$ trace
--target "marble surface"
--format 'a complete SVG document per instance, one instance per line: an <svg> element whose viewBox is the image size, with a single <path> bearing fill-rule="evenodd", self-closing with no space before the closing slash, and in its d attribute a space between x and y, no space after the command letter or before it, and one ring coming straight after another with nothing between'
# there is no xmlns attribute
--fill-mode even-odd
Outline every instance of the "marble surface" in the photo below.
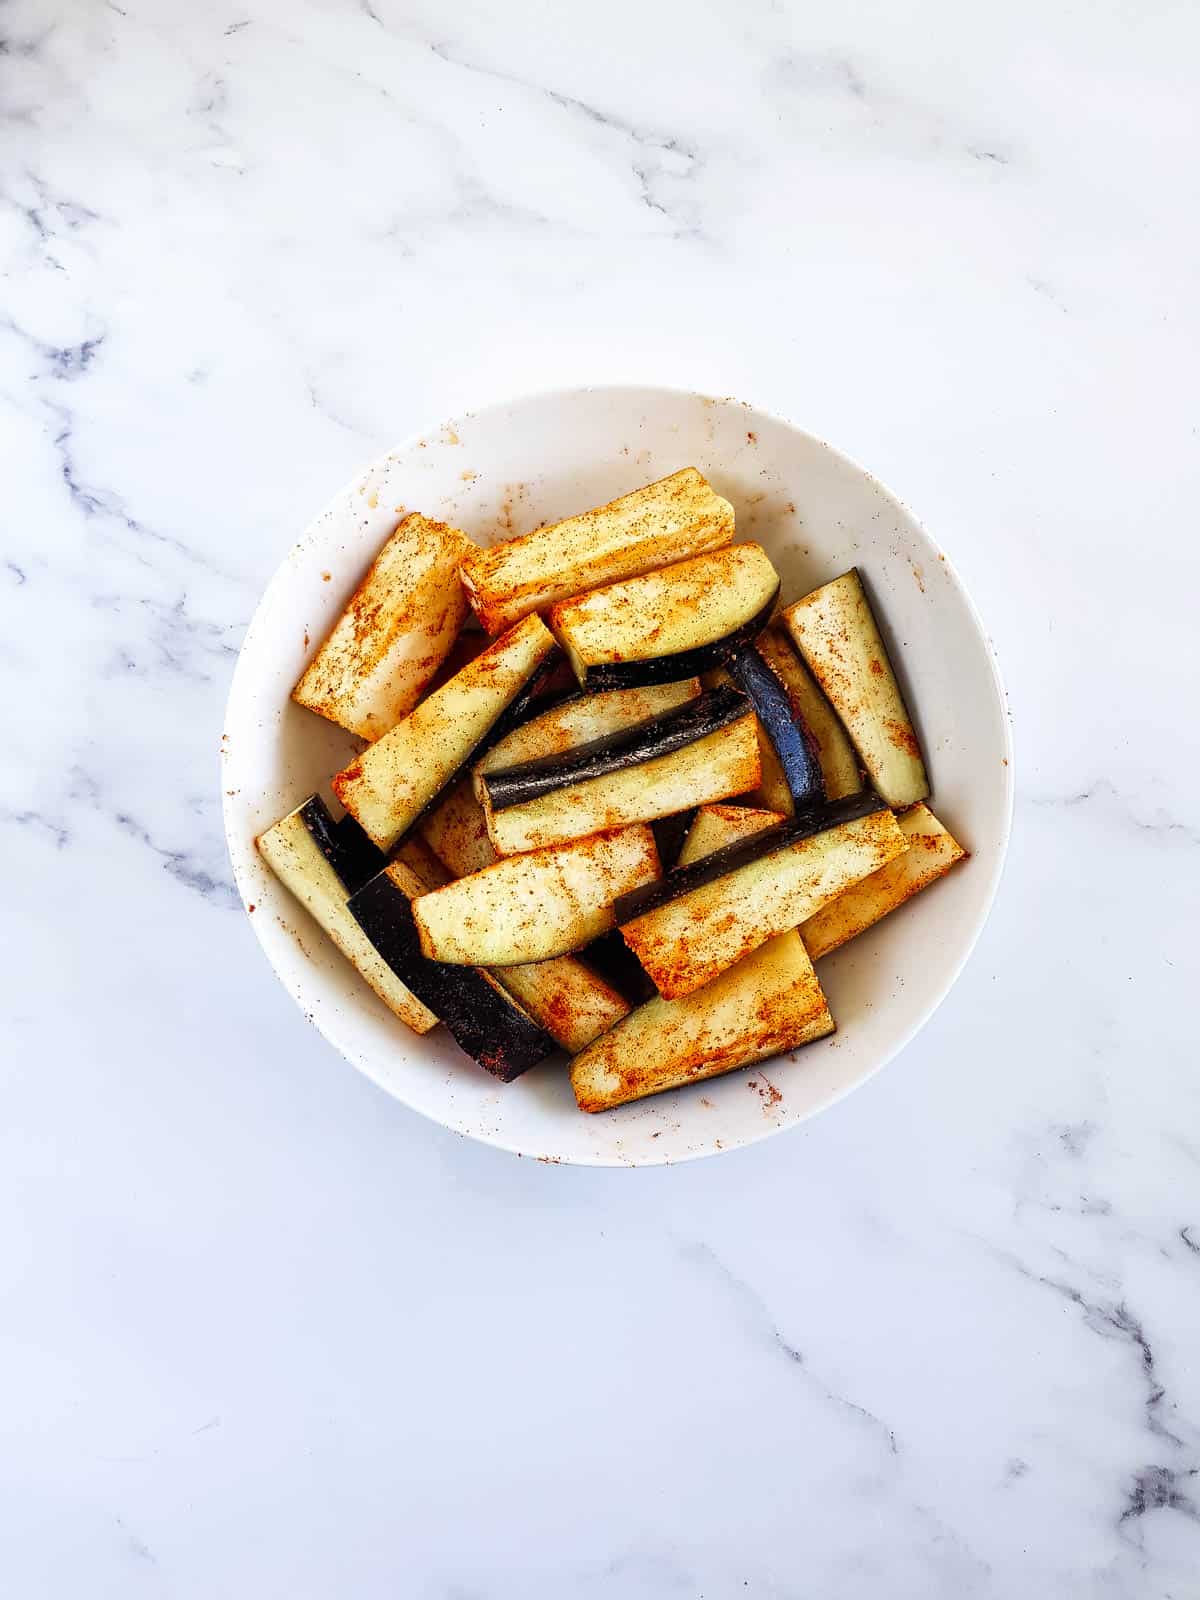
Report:
<svg viewBox="0 0 1200 1600"><path fill-rule="evenodd" d="M0 11L3 480L3 1116L0 1120L0 1589L23 1600L121 1597L772 1597L1192 1597L1200 1568L1200 1078L1197 1074L1196 545L1197 11L1184 5L820 6L761 1L595 7L262 0L10 0ZM678 383L773 406L868 464L910 503L959 564L997 639L1015 707L1020 793L1011 862L993 918L965 975L926 1033L877 1080L802 1130L712 1162L644 1173L573 1170L520 1161L427 1126L342 1065L285 998L236 906L220 835L218 745L230 667L258 591L300 526L356 469L415 427L520 388L612 379Z"/></svg>

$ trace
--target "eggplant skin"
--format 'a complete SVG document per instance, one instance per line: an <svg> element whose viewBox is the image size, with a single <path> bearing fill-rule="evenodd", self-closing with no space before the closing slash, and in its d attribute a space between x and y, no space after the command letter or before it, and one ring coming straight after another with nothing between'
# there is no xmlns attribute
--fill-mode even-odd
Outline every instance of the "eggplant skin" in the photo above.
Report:
<svg viewBox="0 0 1200 1600"><path fill-rule="evenodd" d="M492 1076L509 1083L557 1049L555 1041L512 1001L488 975L473 967L449 967L424 957L408 897L384 871L358 890L348 901L350 912L389 968L445 1025L461 1048Z"/></svg>
<svg viewBox="0 0 1200 1600"><path fill-rule="evenodd" d="M675 862L678 867L688 866L719 849L786 823L789 819L785 815L766 809L745 807L738 805L715 804L697 808Z"/></svg>
<svg viewBox="0 0 1200 1600"><path fill-rule="evenodd" d="M656 992L652 982L632 951L625 942L618 929L614 928L587 946L581 954L589 965L595 968L603 980L619 993L625 1001L637 1006L652 997Z"/></svg>
<svg viewBox="0 0 1200 1600"><path fill-rule="evenodd" d="M336 823L320 794L313 794L297 809L297 813L314 842L345 889L348 896L386 866L386 859L348 815Z"/></svg>
<svg viewBox="0 0 1200 1600"><path fill-rule="evenodd" d="M476 793L482 804L482 781L488 772L506 769L549 756L561 756L585 743L650 721L698 697L701 691L699 679L686 679L679 683L599 694L581 691L568 665L570 692L492 745L475 767Z"/></svg>
<svg viewBox="0 0 1200 1600"><path fill-rule="evenodd" d="M798 816L826 802L825 783L815 743L794 717L789 697L778 679L755 649L750 646L732 659L728 669L731 676L748 697L776 754Z"/></svg>
<svg viewBox="0 0 1200 1600"><path fill-rule="evenodd" d="M618 923L624 924L774 851L841 825L888 809L873 793L853 796L826 805L820 811L778 823L719 849L684 867L674 869L661 881L633 891L617 900L615 910Z"/></svg>
<svg viewBox="0 0 1200 1600"><path fill-rule="evenodd" d="M771 597L753 617L723 637L701 646L671 654L639 660L590 664L585 667L584 687L589 691L650 686L696 676L725 665L751 645L768 625L778 600L778 586Z"/></svg>
<svg viewBox="0 0 1200 1600"><path fill-rule="evenodd" d="M724 799L753 790L762 779L755 719L748 707L743 716L703 738L659 758L546 794L528 803L497 812L487 811L489 838L498 854L509 855L635 822L651 821L700 804Z"/></svg>
<svg viewBox="0 0 1200 1600"><path fill-rule="evenodd" d="M358 869L346 860L337 829L321 797L314 795L255 839L258 852L279 881L313 919L394 1015L415 1033L422 1034L437 1026L438 1018L387 966L347 909L347 880L353 880Z"/></svg>
<svg viewBox="0 0 1200 1600"><path fill-rule="evenodd" d="M551 687L556 676L566 664L566 656L556 644L536 669L528 681L481 741L470 753L459 770L469 767L516 728L573 695L575 691L573 680L555 691Z"/></svg>
<svg viewBox="0 0 1200 1600"><path fill-rule="evenodd" d="M491 974L559 1044L573 1053L613 1026L630 1008L619 988L572 955L527 965L497 969ZM442 869L440 877L414 869L433 886L485 869L498 859L487 837L486 820L468 779L460 779L435 805L422 822L420 833L410 833L400 849L405 858L419 840Z"/></svg>
<svg viewBox="0 0 1200 1600"><path fill-rule="evenodd" d="M547 793L665 756L714 732L745 715L749 707L746 697L733 688L707 692L661 715L586 742L564 752L480 774L492 812L531 801Z"/></svg>
<svg viewBox="0 0 1200 1600"><path fill-rule="evenodd" d="M651 825L662 864L668 871L677 864L688 835L700 808L690 808L685 811L654 820Z"/></svg>
<svg viewBox="0 0 1200 1600"><path fill-rule="evenodd" d="M386 866L386 859L351 815L347 813L338 823L332 825L334 853L326 855L350 895ZM306 816L306 821L316 837L315 831ZM326 809L325 815L328 822L329 814Z"/></svg>
<svg viewBox="0 0 1200 1600"><path fill-rule="evenodd" d="M699 989L774 935L794 928L851 885L908 848L891 812L884 809L753 857L739 867L621 925L623 935L665 999L679 999Z"/></svg>
<svg viewBox="0 0 1200 1600"><path fill-rule="evenodd" d="M822 769L827 799L834 800L861 791L863 783L857 755L841 722L784 629L777 623L772 623L756 641L755 649L781 684L792 708L793 715L814 744Z"/></svg>

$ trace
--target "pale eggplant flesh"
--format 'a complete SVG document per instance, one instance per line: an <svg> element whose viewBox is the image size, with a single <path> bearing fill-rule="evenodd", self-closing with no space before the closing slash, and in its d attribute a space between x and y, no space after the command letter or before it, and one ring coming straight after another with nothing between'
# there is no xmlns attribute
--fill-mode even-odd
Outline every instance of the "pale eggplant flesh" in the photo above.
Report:
<svg viewBox="0 0 1200 1600"><path fill-rule="evenodd" d="M475 967L450 966L424 957L408 894L392 878L401 869L395 866L376 875L349 898L349 910L383 960L414 995L444 1023L460 1047L492 1076L509 1083L557 1049L554 1039L520 1008L489 975Z"/></svg>
<svg viewBox="0 0 1200 1600"><path fill-rule="evenodd" d="M361 737L374 741L382 736L416 705L454 645L468 607L458 576L459 563L474 546L463 532L413 512L403 517L378 554L369 571L293 691L292 699Z"/></svg>
<svg viewBox="0 0 1200 1600"><path fill-rule="evenodd" d="M892 808L902 808L927 798L931 788L916 732L858 570L853 569L786 608L781 615L788 632L845 727L877 791Z"/></svg>
<svg viewBox="0 0 1200 1600"><path fill-rule="evenodd" d="M964 859L968 853L924 803L920 802L898 814L896 819L908 847L905 852L850 887L801 924L799 931L814 962L857 937L949 872L951 868Z"/></svg>
<svg viewBox="0 0 1200 1600"><path fill-rule="evenodd" d="M725 665L754 642L769 622L778 600L778 587L760 610L740 626L718 639L677 653L637 660L593 664L587 667L584 682L589 691L656 685L698 675Z"/></svg>
<svg viewBox="0 0 1200 1600"><path fill-rule="evenodd" d="M630 1010L622 987L571 954L524 965L499 967L491 974L546 1031L573 1054L613 1025ZM408 834L401 851L408 852L419 838L431 852L442 870L438 877L418 872L433 888L453 878L461 878L489 867L498 859L487 837L486 820L468 778L454 783L422 820L419 831Z"/></svg>
<svg viewBox="0 0 1200 1600"><path fill-rule="evenodd" d="M677 864L689 833L694 823L699 808L691 807L686 810L652 821L652 826L661 861L665 869L669 870Z"/></svg>
<svg viewBox="0 0 1200 1600"><path fill-rule="evenodd" d="M529 713L545 661L557 651L553 637L536 616L529 616L496 641L332 779L333 792L381 849L390 850L410 829L457 774L519 717Z"/></svg>
<svg viewBox="0 0 1200 1600"><path fill-rule="evenodd" d="M294 811L269 828L256 841L258 851L271 870L398 1019L419 1034L436 1027L439 1018L388 968L345 906L349 891L362 885L384 862L374 846L333 820L321 797L314 794Z"/></svg>
<svg viewBox="0 0 1200 1600"><path fill-rule="evenodd" d="M552 607L548 624L567 653L581 686L592 690L662 683L699 675L731 659L766 626L779 595L780 579L763 547L749 542L730 546L627 581L599 588Z"/></svg>
<svg viewBox="0 0 1200 1600"><path fill-rule="evenodd" d="M556 646L545 657L522 689L465 760L460 771L470 766L521 725L574 695L576 691L572 678L562 676L567 666L564 653Z"/></svg>
<svg viewBox="0 0 1200 1600"><path fill-rule="evenodd" d="M622 892L660 877L658 854L650 828L643 823L500 859L482 870L457 879L414 900L414 914L425 955L442 962L500 967L542 962L579 950L613 926L613 902Z"/></svg>
<svg viewBox="0 0 1200 1600"><path fill-rule="evenodd" d="M485 549L470 548L462 562L461 579L473 607L487 631L495 635L527 614L587 590L642 574L729 544L734 535L734 512L729 502L717 494L697 469L688 467L592 510Z"/></svg>
<svg viewBox="0 0 1200 1600"><path fill-rule="evenodd" d="M677 867L660 881L635 890L618 900L615 907L618 923L623 924L720 878L765 855L843 824L888 809L877 795L866 793L829 803L816 813L767 825L745 838L737 840L683 867Z"/></svg>
<svg viewBox="0 0 1200 1600"><path fill-rule="evenodd" d="M716 731L746 714L750 706L745 696L732 687L706 692L660 715L588 741L564 752L479 774L491 810L495 812L539 798L544 794L665 756Z"/></svg>
<svg viewBox="0 0 1200 1600"><path fill-rule="evenodd" d="M598 693L580 691L571 673L571 691L542 709L546 702L539 702L537 713L491 745L484 756L475 763L475 788L482 801L484 777L489 773L539 759L563 754L592 741L651 721L695 699L700 693L700 680L693 678L670 684Z"/></svg>
<svg viewBox="0 0 1200 1600"><path fill-rule="evenodd" d="M795 719L804 729L815 746L822 770L827 799L834 800L861 791L863 783L857 755L839 719L783 628L774 622L756 640L755 649L782 685Z"/></svg>
<svg viewBox="0 0 1200 1600"><path fill-rule="evenodd" d="M679 867L687 866L723 847L744 840L787 822L786 815L767 809L719 804L697 808L674 864Z"/></svg>
<svg viewBox="0 0 1200 1600"><path fill-rule="evenodd" d="M664 756L541 795L534 800L496 812L486 809L489 837L498 854L509 855L635 822L650 822L697 805L753 791L762 778L755 719L748 706L744 715L711 733Z"/></svg>
<svg viewBox="0 0 1200 1600"><path fill-rule="evenodd" d="M684 879L702 879L706 868L724 866L718 876L620 923L623 935L653 980L662 998L677 999L699 989L774 935L795 927L842 891L901 853L907 844L891 812L885 808L813 834L805 833L763 850L760 837L672 875ZM730 869L729 858L742 861Z"/></svg>
<svg viewBox="0 0 1200 1600"><path fill-rule="evenodd" d="M793 929L772 938L702 988L681 999L652 998L575 1057L570 1064L570 1079L580 1109L589 1113L610 1110L631 1101L717 1076L831 1035L836 1025L799 935Z"/></svg>

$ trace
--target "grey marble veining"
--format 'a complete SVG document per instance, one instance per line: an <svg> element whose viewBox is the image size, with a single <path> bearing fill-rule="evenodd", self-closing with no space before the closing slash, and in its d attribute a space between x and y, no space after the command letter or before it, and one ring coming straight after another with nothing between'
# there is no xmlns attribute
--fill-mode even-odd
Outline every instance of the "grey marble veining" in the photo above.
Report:
<svg viewBox="0 0 1200 1600"><path fill-rule="evenodd" d="M1195 633L1199 214L1194 203L1200 20L1189 7L820 8L777 0L695 7L445 7L389 0L11 1L0 10L0 423L6 488L0 564L4 989L0 1137L0 1588L19 1596L516 1597L1187 1600L1200 1572L1200 1098L1195 1039L1200 842ZM272 979L234 895L220 829L221 716L232 664L258 593L295 534L350 474L415 428L522 388L631 379L734 393L791 416L877 471L952 552L994 631L1013 697L1019 776L1017 824L1005 886L974 959L935 1021L887 1072L800 1132L695 1167L628 1174L515 1161L421 1123L338 1062Z"/></svg>

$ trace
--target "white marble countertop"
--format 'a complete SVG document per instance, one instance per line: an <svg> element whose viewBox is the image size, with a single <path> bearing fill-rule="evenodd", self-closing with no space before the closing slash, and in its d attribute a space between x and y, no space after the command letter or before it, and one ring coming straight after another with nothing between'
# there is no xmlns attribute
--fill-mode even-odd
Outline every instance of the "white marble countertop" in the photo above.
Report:
<svg viewBox="0 0 1200 1600"><path fill-rule="evenodd" d="M1200 217L1195 182L1200 16L1189 6L810 6L784 0L600 7L262 0L11 0L0 12L3 446L4 904L0 1588L21 1600L648 1597L892 1600L1195 1596L1200 1560L1200 1078L1195 1067L1200 753L1195 718ZM965 975L924 1035L876 1081L803 1129L750 1150L675 1170L592 1172L526 1163L427 1126L345 1067L285 997L236 905L220 836L217 745L232 659L258 591L302 524L354 471L415 427L522 388L618 379L686 384L778 409L875 469L951 551L996 636L1015 706L1020 794L1010 865L993 918Z"/></svg>

